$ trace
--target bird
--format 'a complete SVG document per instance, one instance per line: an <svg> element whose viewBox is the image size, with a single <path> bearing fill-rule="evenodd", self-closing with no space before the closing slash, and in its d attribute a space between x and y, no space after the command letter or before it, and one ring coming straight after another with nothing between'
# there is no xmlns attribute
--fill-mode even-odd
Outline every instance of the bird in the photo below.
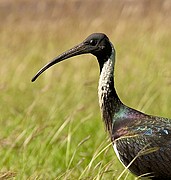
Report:
<svg viewBox="0 0 171 180"><path fill-rule="evenodd" d="M105 126L111 140L111 143L118 158L123 165L131 172L136 176L141 177L145 177L149 179L160 180L160 179L165 180L171 179L171 120L167 118L150 115L132 108L124 104L119 97L115 88L114 70L115 62L115 54L116 54L114 46L107 36L103 33L93 33L87 37L84 41L70 49L53 59L39 70L36 74L31 81L33 82L46 70L52 66L62 61L74 56L85 54L91 54L95 56L98 62L100 71L100 75L98 87L98 92L99 102L101 113L102 118L104 122Z"/></svg>

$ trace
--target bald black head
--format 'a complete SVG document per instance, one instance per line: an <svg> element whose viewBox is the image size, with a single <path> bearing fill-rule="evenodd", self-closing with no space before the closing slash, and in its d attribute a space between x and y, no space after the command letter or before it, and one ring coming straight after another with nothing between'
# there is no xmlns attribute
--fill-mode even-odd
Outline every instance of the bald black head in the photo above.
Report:
<svg viewBox="0 0 171 180"><path fill-rule="evenodd" d="M93 48L91 49L93 49L90 53L96 56L99 62L104 61L110 56L112 52L112 48L108 37L105 34L101 33L94 33L92 34L86 38L86 39L82 42L88 46L92 46Z"/></svg>

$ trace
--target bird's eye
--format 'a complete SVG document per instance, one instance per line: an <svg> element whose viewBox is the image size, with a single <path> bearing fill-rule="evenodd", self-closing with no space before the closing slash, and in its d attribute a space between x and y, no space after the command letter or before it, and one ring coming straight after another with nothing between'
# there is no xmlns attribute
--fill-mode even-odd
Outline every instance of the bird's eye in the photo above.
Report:
<svg viewBox="0 0 171 180"><path fill-rule="evenodd" d="M95 46L97 43L97 41L92 39L92 41L91 39L89 43L91 44L89 45Z"/></svg>

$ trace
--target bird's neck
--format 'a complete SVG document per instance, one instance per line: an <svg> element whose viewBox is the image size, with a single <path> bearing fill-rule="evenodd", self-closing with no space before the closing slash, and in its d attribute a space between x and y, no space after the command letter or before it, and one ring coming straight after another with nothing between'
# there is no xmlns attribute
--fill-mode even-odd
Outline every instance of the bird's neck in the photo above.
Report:
<svg viewBox="0 0 171 180"><path fill-rule="evenodd" d="M111 57L106 58L105 62L102 64L100 64L100 76L98 90L99 102L101 110L103 120L104 120L106 127L110 134L111 132L112 134L112 126L113 120L112 120L115 114L116 113L118 112L122 103L121 102L118 96L114 87L114 74L115 56L115 52L113 47L111 44L112 48L112 52L110 56Z"/></svg>

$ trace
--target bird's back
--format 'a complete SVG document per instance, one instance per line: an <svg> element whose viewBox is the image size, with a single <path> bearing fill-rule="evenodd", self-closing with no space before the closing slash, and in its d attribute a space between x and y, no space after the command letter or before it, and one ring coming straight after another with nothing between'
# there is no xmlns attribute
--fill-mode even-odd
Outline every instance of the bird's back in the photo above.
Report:
<svg viewBox="0 0 171 180"><path fill-rule="evenodd" d="M114 143L115 151L117 155L120 160L125 166L129 166L129 170L138 176L154 176L153 180L154 179L171 179L171 119L157 117L144 114L140 112L125 106L123 106L120 111L114 117L113 129L112 134L112 140Z"/></svg>

